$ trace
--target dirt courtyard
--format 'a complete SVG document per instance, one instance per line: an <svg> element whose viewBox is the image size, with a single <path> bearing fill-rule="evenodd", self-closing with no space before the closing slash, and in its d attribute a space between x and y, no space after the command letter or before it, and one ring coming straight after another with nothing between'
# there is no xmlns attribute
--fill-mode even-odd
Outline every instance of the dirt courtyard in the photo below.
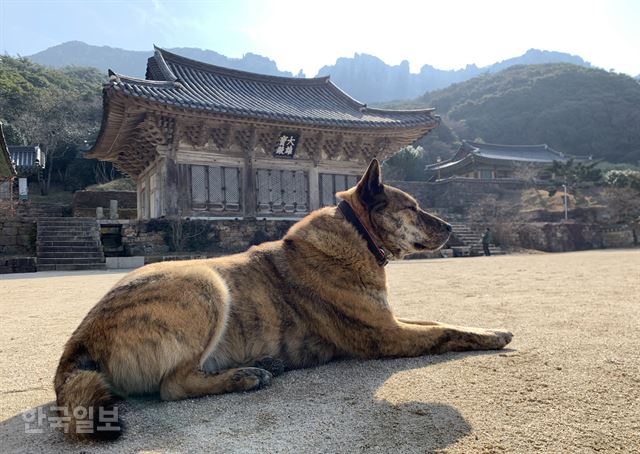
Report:
<svg viewBox="0 0 640 454"><path fill-rule="evenodd" d="M52 377L65 341L89 309L124 272L44 273L0 276L0 452L292 452L467 452L640 452L640 250L611 250L558 254L543 254L401 262L388 265L391 304L398 316L490 328L507 328L516 336L507 350L379 361L341 361L317 368L290 372L275 379L270 387L253 393L233 394L169 403L153 398L128 402L123 415L128 430L117 443L72 445L43 421L43 433L27 433L22 412L29 409L34 416L53 405ZM39 428L35 421L28 428Z"/></svg>

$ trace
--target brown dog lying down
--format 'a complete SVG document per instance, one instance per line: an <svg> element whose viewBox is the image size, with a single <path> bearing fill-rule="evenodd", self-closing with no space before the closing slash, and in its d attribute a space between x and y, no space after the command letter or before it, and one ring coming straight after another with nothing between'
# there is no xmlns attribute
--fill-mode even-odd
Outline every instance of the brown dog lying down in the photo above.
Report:
<svg viewBox="0 0 640 454"><path fill-rule="evenodd" d="M121 423L106 425L107 417L117 413L116 396L158 393L165 400L258 389L269 383L273 376L287 370L314 366L339 358L363 358L408 357L454 351L500 349L510 342L512 335L507 331L460 327L432 322L396 320L388 305L385 265L387 256L396 259L418 251L438 249L448 240L450 225L420 209L412 196L382 183L378 161L373 161L357 186L337 195L344 201L337 207L328 207L313 212L293 226L282 240L265 243L240 254L214 259L159 263L137 269L118 282L88 314L66 344L54 381L57 403L72 415L79 406L89 411L77 411L68 428L71 437L113 439L121 434ZM78 433L80 424L94 427L89 433Z"/></svg>

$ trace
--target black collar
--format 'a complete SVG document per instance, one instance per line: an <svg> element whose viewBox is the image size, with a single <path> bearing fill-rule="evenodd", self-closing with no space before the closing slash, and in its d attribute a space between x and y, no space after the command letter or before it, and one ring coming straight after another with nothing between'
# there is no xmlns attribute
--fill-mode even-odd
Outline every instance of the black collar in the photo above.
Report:
<svg viewBox="0 0 640 454"><path fill-rule="evenodd" d="M347 221L349 221L363 238L367 241L367 247L374 256L379 266L385 266L388 262L384 250L379 247L378 246L366 228L352 208L346 201L339 202L338 208L342 213Z"/></svg>

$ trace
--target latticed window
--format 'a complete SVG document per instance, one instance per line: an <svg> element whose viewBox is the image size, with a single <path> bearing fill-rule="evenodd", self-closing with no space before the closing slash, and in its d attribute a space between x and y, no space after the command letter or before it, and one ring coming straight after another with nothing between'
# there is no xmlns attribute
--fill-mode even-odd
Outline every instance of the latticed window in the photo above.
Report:
<svg viewBox="0 0 640 454"><path fill-rule="evenodd" d="M256 171L257 189L257 209L258 213L269 214L291 214L304 213L308 211L308 176L306 172L297 170L260 169Z"/></svg>
<svg viewBox="0 0 640 454"><path fill-rule="evenodd" d="M492 170L486 169L481 169L480 172L480 178L483 179L492 179L493 177L493 175Z"/></svg>
<svg viewBox="0 0 640 454"><path fill-rule="evenodd" d="M334 205L337 203L335 193L352 187L356 185L358 180L358 177L354 175L330 174L320 174L320 206L327 206Z"/></svg>
<svg viewBox="0 0 640 454"><path fill-rule="evenodd" d="M190 165L191 177L191 193L192 205L194 209L217 211L239 211L241 208L241 185L240 168L236 167L227 167Z"/></svg>

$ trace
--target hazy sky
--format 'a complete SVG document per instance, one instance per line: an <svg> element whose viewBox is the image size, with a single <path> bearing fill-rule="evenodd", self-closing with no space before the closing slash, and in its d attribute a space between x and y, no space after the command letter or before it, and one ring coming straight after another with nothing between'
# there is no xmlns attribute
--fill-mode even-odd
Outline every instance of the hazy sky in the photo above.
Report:
<svg viewBox="0 0 640 454"><path fill-rule="evenodd" d="M162 47L196 47L210 49L231 57L239 57L248 52L264 55L276 61L280 69L296 73L300 68L309 76L314 76L322 65L334 63L338 57L351 57L355 52L373 54L391 65L409 60L413 73L426 63L441 69L456 69L472 63L482 66L523 54L529 48L560 51L578 55L596 66L634 75L640 74L640 0L581 1L561 0L436 0L389 0L383 1L327 0L18 0L0 0L0 53L28 55L65 41L73 40L134 50L150 50L154 43Z"/></svg>

